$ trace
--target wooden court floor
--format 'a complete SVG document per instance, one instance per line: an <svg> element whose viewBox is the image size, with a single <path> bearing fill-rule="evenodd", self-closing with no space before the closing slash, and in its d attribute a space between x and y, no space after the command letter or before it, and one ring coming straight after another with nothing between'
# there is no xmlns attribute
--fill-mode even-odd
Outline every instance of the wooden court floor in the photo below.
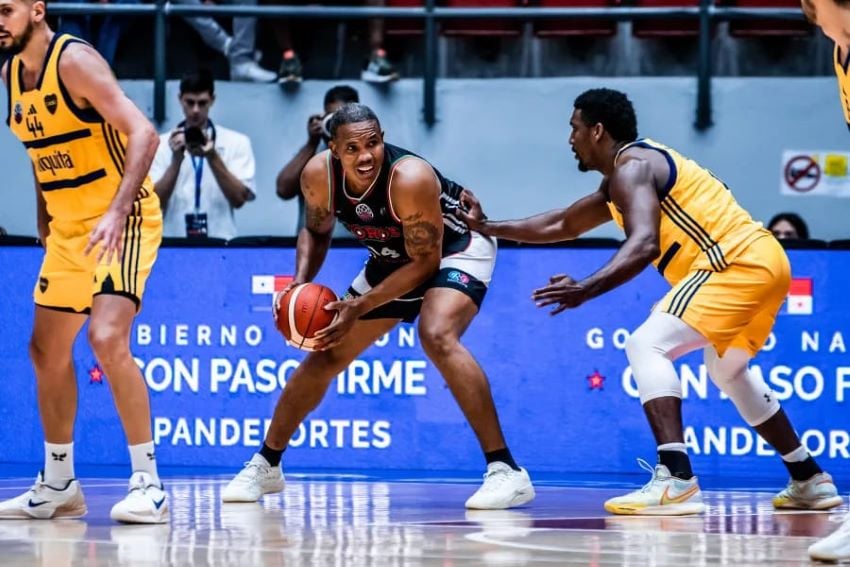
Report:
<svg viewBox="0 0 850 567"><path fill-rule="evenodd" d="M441 567L562 565L644 567L716 565L747 566L786 566L811 565L806 554L807 545L838 527L844 507L833 513L776 513L770 505L771 493L739 491L706 492L708 512L700 517L613 517L603 512L602 501L624 491L608 487L537 485L537 499L528 507L506 511L466 511L462 504L476 486L450 478L389 481L353 475L290 474L284 494L267 496L259 504L222 504L219 497L227 476L165 477L166 487L171 496L171 524L148 526L117 525L109 520L109 509L127 488L125 478L81 478L90 513L81 520L49 521L0 521L0 566L39 566L43 567L151 565L248 566L437 566ZM31 479L7 478L0 480L0 499L12 497L29 487Z"/></svg>

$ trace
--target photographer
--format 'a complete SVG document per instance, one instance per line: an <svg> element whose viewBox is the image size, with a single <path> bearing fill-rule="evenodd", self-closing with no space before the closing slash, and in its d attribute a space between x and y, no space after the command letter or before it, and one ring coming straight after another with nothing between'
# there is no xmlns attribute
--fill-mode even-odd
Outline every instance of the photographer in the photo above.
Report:
<svg viewBox="0 0 850 567"><path fill-rule="evenodd" d="M296 154L281 170L276 179L276 193L282 200L289 200L297 196L299 200L299 220L298 225L299 231L304 223L304 200L300 188L300 178L302 170L307 163L316 153L327 149L327 143L330 138L327 125L335 111L345 104L359 101L358 92L352 87L345 85L340 85L332 88L327 91L324 98L324 113L310 116L307 126L308 138L306 142ZM336 235L341 230L341 234L349 234L337 226Z"/></svg>
<svg viewBox="0 0 850 567"><path fill-rule="evenodd" d="M238 235L232 211L254 199L255 161L249 138L242 134L213 123L207 116L215 100L213 79L210 73L202 70L185 76L181 81L179 98L185 118L174 130L161 136L161 142L150 171L164 215L164 236L209 237L231 239Z"/></svg>

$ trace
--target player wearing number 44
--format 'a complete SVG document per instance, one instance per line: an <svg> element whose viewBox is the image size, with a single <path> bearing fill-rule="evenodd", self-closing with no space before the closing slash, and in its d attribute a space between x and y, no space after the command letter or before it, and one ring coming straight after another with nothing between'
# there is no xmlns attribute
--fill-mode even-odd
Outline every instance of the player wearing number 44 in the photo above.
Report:
<svg viewBox="0 0 850 567"><path fill-rule="evenodd" d="M781 455L792 480L772 501L776 508L826 509L838 506L842 501L830 476L822 471L800 442L776 396L759 375L748 371L749 360L763 347L790 286L790 265L778 241L737 204L730 190L708 170L660 143L637 137L637 120L631 103L623 92L594 88L575 99L570 140L580 171L596 170L604 175L598 190L567 207L518 221L487 221L475 196L466 191L460 198L468 212L457 211L472 229L484 234L524 242L543 243L570 240L612 219L625 230L627 239L605 266L579 282L566 275L552 275L548 284L532 293L538 306L554 306L552 315L577 306L627 282L652 263L673 287L627 342L626 351L646 414L657 443L658 461L654 468L639 461L653 476L641 490L606 501L605 509L614 514L672 515L701 513L705 507L686 452L681 415L681 387L672 361L688 352L702 348L711 379L732 400L741 416Z"/></svg>
<svg viewBox="0 0 850 567"><path fill-rule="evenodd" d="M339 313L334 323L316 335L315 349L290 376L276 407L263 447L221 493L224 501L256 501L265 493L281 491L284 485L279 465L283 451L304 418L320 403L331 381L360 353L401 321L411 322L419 317L419 334L423 348L443 376L476 435L488 465L482 487L466 501L467 508L500 509L528 503L535 495L527 472L516 465L504 440L486 375L459 340L479 310L495 265L496 240L471 231L454 214L462 188L442 175L425 160L403 149L385 143L377 116L365 105L350 103L337 110L330 121L329 149L312 157L303 170L300 185L305 198L306 221L298 236L294 285L313 280L326 257L336 217L371 253L363 270L355 278L344 300L326 305Z"/></svg>
<svg viewBox="0 0 850 567"><path fill-rule="evenodd" d="M147 172L158 142L153 126L121 90L108 64L90 45L70 35L54 33L46 22L47 4L44 0L0 0L0 59L10 56L0 67L8 91L9 127L25 146L30 157L35 180L37 227L45 252L34 294L34 321L29 350L35 371L39 410L45 438L45 466L30 491L0 503L0 519L66 519L84 516L88 510L74 466L74 425L77 408L77 387L72 346L88 319L87 337L99 364L110 379L110 386L129 446L132 470L127 495L110 509L111 519L131 523L163 523L169 520L168 498L158 477L151 427L149 400L146 384L129 350L130 335L161 240L162 219L157 198Z"/></svg>

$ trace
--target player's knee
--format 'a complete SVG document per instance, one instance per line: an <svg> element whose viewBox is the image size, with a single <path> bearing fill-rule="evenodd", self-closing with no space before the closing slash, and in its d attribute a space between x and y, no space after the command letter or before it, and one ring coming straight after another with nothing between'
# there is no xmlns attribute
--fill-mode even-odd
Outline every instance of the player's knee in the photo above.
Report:
<svg viewBox="0 0 850 567"><path fill-rule="evenodd" d="M456 333L447 325L439 321L427 322L420 320L419 331L419 336L424 350L430 358L444 358L449 355L452 351L457 346L458 340Z"/></svg>
<svg viewBox="0 0 850 567"><path fill-rule="evenodd" d="M49 347L47 343L34 336L30 338L29 351L30 358L34 366L37 371L48 371L61 368L71 363L70 351L66 353L57 352Z"/></svg>
<svg viewBox="0 0 850 567"><path fill-rule="evenodd" d="M663 354L663 351L657 346L652 334L645 326L641 326L629 336L625 343L625 349L627 357L630 363L633 363L648 355L659 354Z"/></svg>
<svg viewBox="0 0 850 567"><path fill-rule="evenodd" d="M119 327L106 323L99 323L91 322L88 331L88 339L91 347L99 363L103 366L108 366L109 364L125 358L130 355L129 344L129 338L122 331Z"/></svg>
<svg viewBox="0 0 850 567"><path fill-rule="evenodd" d="M706 348L704 352L704 361L710 377L715 384L724 392L726 387L740 381L748 379L748 357L737 356L735 351L728 351L725 357L719 357L714 348Z"/></svg>

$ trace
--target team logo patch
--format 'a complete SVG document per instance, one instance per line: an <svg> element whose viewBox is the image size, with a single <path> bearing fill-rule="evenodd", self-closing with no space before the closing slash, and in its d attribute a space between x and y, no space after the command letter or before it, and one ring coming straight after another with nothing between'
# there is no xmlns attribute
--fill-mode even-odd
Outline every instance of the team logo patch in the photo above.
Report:
<svg viewBox="0 0 850 567"><path fill-rule="evenodd" d="M459 271L453 270L448 273L447 277L449 281L456 283L463 286L463 287L467 287L470 282L470 277L466 274Z"/></svg>
<svg viewBox="0 0 850 567"><path fill-rule="evenodd" d="M44 277L39 277L38 285L39 289L42 293L45 293L48 287L49 283L48 279Z"/></svg>
<svg viewBox="0 0 850 567"><path fill-rule="evenodd" d="M361 203L356 206L355 211L357 215L362 221L366 222L370 221L374 219L374 213L368 205L364 203Z"/></svg>
<svg viewBox="0 0 850 567"><path fill-rule="evenodd" d="M17 124L21 123L23 119L23 108L20 102L17 102L14 107L13 115L14 113L14 119Z"/></svg>
<svg viewBox="0 0 850 567"><path fill-rule="evenodd" d="M51 114L55 114L58 106L58 97L54 94L49 94L44 97L44 102L47 109Z"/></svg>

